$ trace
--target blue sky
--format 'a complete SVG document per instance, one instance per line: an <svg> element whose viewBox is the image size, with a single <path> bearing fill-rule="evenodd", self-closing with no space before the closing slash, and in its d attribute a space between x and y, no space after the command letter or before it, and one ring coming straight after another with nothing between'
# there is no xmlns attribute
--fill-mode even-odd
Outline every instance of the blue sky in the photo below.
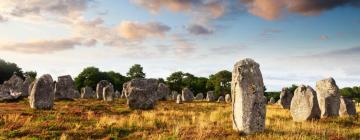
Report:
<svg viewBox="0 0 360 140"><path fill-rule="evenodd" d="M359 85L360 77L360 14L359 8L360 4L358 0L300 0L296 1L280 0L175 0L171 1L165 0L55 0L51 1L41 0L1 0L0 5L0 57L8 61L15 62L26 71L35 70L40 74L51 73L53 77L70 74L74 77L86 66L95 66L105 71L112 70L125 74L132 64L142 64L148 77L166 77L173 72L178 71L189 72L199 76L207 76L221 70L231 70L236 61L249 57L260 63L265 83L269 90L278 90L293 83L300 84L314 85L316 81L330 76L334 77L340 87Z"/></svg>

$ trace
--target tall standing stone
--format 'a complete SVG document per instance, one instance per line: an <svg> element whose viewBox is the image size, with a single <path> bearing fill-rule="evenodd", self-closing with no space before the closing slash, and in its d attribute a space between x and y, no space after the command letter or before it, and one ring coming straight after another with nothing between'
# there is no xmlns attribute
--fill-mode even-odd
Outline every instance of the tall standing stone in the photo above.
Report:
<svg viewBox="0 0 360 140"><path fill-rule="evenodd" d="M186 88L185 87L182 91L182 101L186 102L193 101L194 97L193 93L190 89Z"/></svg>
<svg viewBox="0 0 360 140"><path fill-rule="evenodd" d="M177 91L172 91L171 96L172 100L175 100L176 102L177 98L178 94L179 95ZM180 95L180 97L181 97L181 96Z"/></svg>
<svg viewBox="0 0 360 140"><path fill-rule="evenodd" d="M67 99L73 99L77 97L79 95L75 95L77 94L75 91L75 85L73 80L71 76L69 75L64 75L66 76L62 76L58 77L58 80L55 85L55 98L56 100Z"/></svg>
<svg viewBox="0 0 360 140"><path fill-rule="evenodd" d="M157 97L158 80L154 79L134 79L124 84L123 89L123 94L125 94L127 98L127 103L130 109L152 109L156 105Z"/></svg>
<svg viewBox="0 0 360 140"><path fill-rule="evenodd" d="M316 94L316 92L309 86L300 85L295 91L291 102L290 111L292 117L294 121L299 122L316 119L319 119L320 117L320 111Z"/></svg>
<svg viewBox="0 0 360 140"><path fill-rule="evenodd" d="M180 94L178 94L176 98L176 102L177 104L181 104L182 102L182 98Z"/></svg>
<svg viewBox="0 0 360 140"><path fill-rule="evenodd" d="M84 86L81 90L81 98L84 99L88 99L95 98L96 97L95 93L91 87L87 86L85 88Z"/></svg>
<svg viewBox="0 0 360 140"><path fill-rule="evenodd" d="M341 95L340 100L340 105L339 114L341 117L346 116L356 115L356 107L354 102L349 98L343 97Z"/></svg>
<svg viewBox="0 0 360 140"><path fill-rule="evenodd" d="M47 74L40 77L40 78L36 80L32 89L30 93L29 99L30 107L34 109L52 109L54 102L54 93L53 80L51 76L52 75Z"/></svg>
<svg viewBox="0 0 360 140"><path fill-rule="evenodd" d="M262 75L258 63L251 59L245 59L235 63L232 75L231 90L232 99L233 119L233 126L234 130L239 131L242 133L248 134L265 131L266 104L266 98L264 95L264 87Z"/></svg>
<svg viewBox="0 0 360 140"><path fill-rule="evenodd" d="M103 100L106 101L113 101L115 96L114 89L112 84L109 84L109 85L103 88Z"/></svg>
<svg viewBox="0 0 360 140"><path fill-rule="evenodd" d="M100 81L97 85L96 90L96 99L101 100L103 99L103 89L107 86L111 84L111 83L105 80Z"/></svg>
<svg viewBox="0 0 360 140"><path fill-rule="evenodd" d="M157 92L156 97L157 95L157 100L166 100L166 99L169 95L171 91L169 87L163 83L160 83L158 86Z"/></svg>
<svg viewBox="0 0 360 140"><path fill-rule="evenodd" d="M321 112L321 118L332 116L339 116L340 100L339 88L338 87L336 84L335 80L333 78L329 78L327 79L321 80L316 83L316 87L317 97L319 105Z"/></svg>
<svg viewBox="0 0 360 140"><path fill-rule="evenodd" d="M28 97L30 93L29 90L29 88L31 84L34 80L34 79L30 77L26 77L24 82L23 83L23 91L21 96L24 97Z"/></svg>
<svg viewBox="0 0 360 140"><path fill-rule="evenodd" d="M216 101L216 99L214 91L208 91L207 94L206 99L208 102L212 102Z"/></svg>
<svg viewBox="0 0 360 140"><path fill-rule="evenodd" d="M225 97L225 102L227 103L231 103L231 101L232 103L231 96L230 94L226 94Z"/></svg>
<svg viewBox="0 0 360 140"><path fill-rule="evenodd" d="M290 90L291 89L284 87L286 88L283 88L280 94L279 105L283 107L285 109L290 109L291 101L294 95Z"/></svg>

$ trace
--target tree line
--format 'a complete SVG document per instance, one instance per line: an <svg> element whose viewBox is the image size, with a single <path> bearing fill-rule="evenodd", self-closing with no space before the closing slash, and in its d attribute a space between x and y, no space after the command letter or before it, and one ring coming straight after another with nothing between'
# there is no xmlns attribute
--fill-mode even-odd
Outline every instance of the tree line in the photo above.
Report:
<svg viewBox="0 0 360 140"><path fill-rule="evenodd" d="M214 91L217 97L226 94L230 94L231 90L231 85L232 73L227 70L223 70L213 74L212 74L207 77L198 77L190 73L179 71L173 73L164 79L159 77L158 81L164 83L169 86L171 90L181 93L182 89L186 87L193 91L195 95L199 93L204 93L204 94L208 91ZM143 70L143 67L139 64L135 64L130 68L128 72L124 75L114 71L102 71L98 68L92 66L83 69L81 73L74 78L76 88L80 90L81 87L89 86L95 89L98 82L102 80L107 80L112 83L113 83L115 90L122 91L122 85L126 82L136 78L146 78L146 74ZM36 78L38 72L32 71L23 72L21 68L17 66L17 64L5 61L0 58L0 84L9 79L14 73L19 76L23 78L27 77ZM360 87L354 87L347 87L340 89L340 94L345 97L349 97L354 99L358 102L360 102ZM269 100L272 96L277 101L280 97L280 91L271 92L267 92L265 87L265 95ZM288 87L292 93L294 92L298 85L293 85Z"/></svg>

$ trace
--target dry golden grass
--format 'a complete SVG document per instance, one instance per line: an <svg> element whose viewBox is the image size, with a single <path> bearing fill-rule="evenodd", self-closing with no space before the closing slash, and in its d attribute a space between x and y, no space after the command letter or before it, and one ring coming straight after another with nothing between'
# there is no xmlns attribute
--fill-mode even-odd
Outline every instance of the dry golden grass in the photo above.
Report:
<svg viewBox="0 0 360 140"><path fill-rule="evenodd" d="M22 101L18 103L0 103L0 139L95 139L183 139L260 139L273 140L304 139L360 139L360 121L359 117L330 118L312 122L296 123L292 121L289 111L274 105L267 105L266 128L266 132L245 136L241 136L232 130L231 111L231 104L217 103L198 102L179 104L172 102L159 102L155 109L146 111L132 110L128 109L125 104L125 100L117 100L110 103L94 100L78 100L73 102L67 101L56 102L54 110L44 111L33 110L29 108L27 101ZM356 108L359 112L360 107Z"/></svg>

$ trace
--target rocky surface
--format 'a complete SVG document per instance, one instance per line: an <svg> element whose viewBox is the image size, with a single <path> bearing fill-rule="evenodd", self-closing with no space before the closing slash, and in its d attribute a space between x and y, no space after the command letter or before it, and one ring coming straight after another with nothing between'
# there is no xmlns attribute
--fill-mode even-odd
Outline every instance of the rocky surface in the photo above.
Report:
<svg viewBox="0 0 360 140"><path fill-rule="evenodd" d="M87 99L96 98L96 95L94 91L91 87L87 86L85 88L84 86L81 90L81 98L83 99Z"/></svg>
<svg viewBox="0 0 360 140"><path fill-rule="evenodd" d="M290 109L291 101L294 95L290 90L289 88L283 88L280 94L280 98L278 102L281 107L282 105L282 108L286 109Z"/></svg>
<svg viewBox="0 0 360 140"><path fill-rule="evenodd" d="M319 119L320 117L320 111L316 94L316 92L309 86L300 85L295 91L291 102L290 111L292 117L294 121L299 122L316 119Z"/></svg>
<svg viewBox="0 0 360 140"><path fill-rule="evenodd" d="M356 107L354 102L350 98L342 97L341 95L340 100L340 105L339 114L341 117L345 116L349 116L356 115Z"/></svg>
<svg viewBox="0 0 360 140"><path fill-rule="evenodd" d="M225 97L225 102L227 103L231 103L231 101L232 103L231 96L230 94L226 94Z"/></svg>
<svg viewBox="0 0 360 140"><path fill-rule="evenodd" d="M217 101L218 102L225 102L225 98L222 96L220 96Z"/></svg>
<svg viewBox="0 0 360 140"><path fill-rule="evenodd" d="M111 84L109 81L105 80L101 80L97 85L96 90L96 99L101 100L103 99L103 91L105 87Z"/></svg>
<svg viewBox="0 0 360 140"><path fill-rule="evenodd" d="M168 96L169 96L171 91L169 87L163 83L160 83L158 86L157 92L156 97L157 95L157 100L166 100Z"/></svg>
<svg viewBox="0 0 360 140"><path fill-rule="evenodd" d="M333 116L339 116L340 100L340 95L338 86L337 86L335 81L333 78L329 78L323 80L317 81L316 86L317 97L319 105L321 112L321 118Z"/></svg>
<svg viewBox="0 0 360 140"><path fill-rule="evenodd" d="M245 59L235 63L232 74L231 90L232 100L233 116L232 114L233 120L233 129L241 133L250 134L265 131L266 103L266 98L264 95L264 85L262 75L258 63L251 59Z"/></svg>
<svg viewBox="0 0 360 140"><path fill-rule="evenodd" d="M58 77L58 80L55 85L55 100L70 99L74 99L79 96L75 94L75 85L73 80L71 76L69 75L64 75L66 76L62 76Z"/></svg>
<svg viewBox="0 0 360 140"><path fill-rule="evenodd" d="M30 93L29 99L30 107L34 109L52 109L54 104L54 95L55 97L53 81L51 75L47 74L40 77L40 78L36 80L32 89Z"/></svg>
<svg viewBox="0 0 360 140"><path fill-rule="evenodd" d="M210 102L212 102L216 101L216 99L214 91L208 91L207 93L206 100Z"/></svg>
<svg viewBox="0 0 360 140"><path fill-rule="evenodd" d="M193 101L194 97L194 95L192 91L188 88L184 88L182 91L182 101L186 102Z"/></svg>
<svg viewBox="0 0 360 140"><path fill-rule="evenodd" d="M195 96L195 100L203 100L204 98L204 97L203 93L199 93Z"/></svg>
<svg viewBox="0 0 360 140"><path fill-rule="evenodd" d="M134 79L124 84L123 89L123 93L127 98L127 103L130 109L152 109L156 105L157 97L158 80L154 79Z"/></svg>
<svg viewBox="0 0 360 140"><path fill-rule="evenodd" d="M114 89L112 84L109 84L109 85L103 88L103 100L106 101L113 101L115 96L115 94Z"/></svg>

